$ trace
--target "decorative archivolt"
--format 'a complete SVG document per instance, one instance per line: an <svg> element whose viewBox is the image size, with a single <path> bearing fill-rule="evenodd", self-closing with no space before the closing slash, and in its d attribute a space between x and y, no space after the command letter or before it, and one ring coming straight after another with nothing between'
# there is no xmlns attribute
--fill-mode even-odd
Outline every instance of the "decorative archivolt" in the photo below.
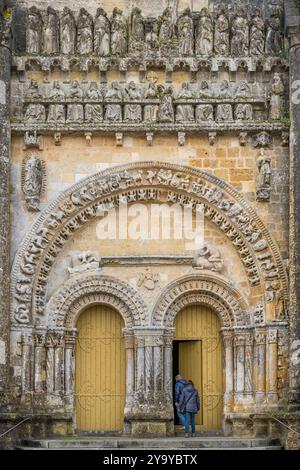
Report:
<svg viewBox="0 0 300 470"><path fill-rule="evenodd" d="M49 275L59 253L75 232L104 212L118 206L120 200L129 204L135 202L157 202L182 205L196 211L201 203L204 208L204 215L218 227L230 241L239 255L247 276L250 287L255 287L255 295L265 295L263 302L274 302L281 296L287 299L288 295L286 275L278 248L263 223L249 204L238 192L218 178L193 168L157 162L145 162L136 164L129 164L111 169L86 178L61 194L39 217L18 252L14 263L12 284L13 294L12 317L15 322L25 324L30 322L33 314L44 314L46 303L46 289Z"/></svg>
<svg viewBox="0 0 300 470"><path fill-rule="evenodd" d="M125 327L129 328L134 326L140 326L146 318L147 308L144 302L134 288L125 282L110 277L97 274L90 274L92 275L77 276L66 282L53 296L48 303L46 311L49 328L58 327L74 328L79 315L85 307L95 304L103 304L108 305L116 309L122 316L125 323Z"/></svg>
<svg viewBox="0 0 300 470"><path fill-rule="evenodd" d="M218 276L205 273L185 276L173 282L165 287L161 293L153 309L151 323L158 326L172 327L176 316L182 309L190 305L197 304L204 304L213 308L219 316L223 327L244 326L249 325L249 320L246 313L247 305L239 293Z"/></svg>

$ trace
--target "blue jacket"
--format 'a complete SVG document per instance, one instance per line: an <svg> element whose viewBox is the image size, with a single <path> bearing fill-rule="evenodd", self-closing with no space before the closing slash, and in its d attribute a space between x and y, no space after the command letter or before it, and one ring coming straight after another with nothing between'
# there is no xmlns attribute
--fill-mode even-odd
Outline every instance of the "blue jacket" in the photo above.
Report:
<svg viewBox="0 0 300 470"><path fill-rule="evenodd" d="M200 402L199 395L198 391L194 388L192 384L188 384L183 388L182 393L179 402L179 408L181 411L184 407L186 408L186 412L197 413L200 409Z"/></svg>
<svg viewBox="0 0 300 470"><path fill-rule="evenodd" d="M180 379L180 380L176 382L175 387L175 403L178 403L180 399L182 392L183 388L187 385L187 383L184 379Z"/></svg>

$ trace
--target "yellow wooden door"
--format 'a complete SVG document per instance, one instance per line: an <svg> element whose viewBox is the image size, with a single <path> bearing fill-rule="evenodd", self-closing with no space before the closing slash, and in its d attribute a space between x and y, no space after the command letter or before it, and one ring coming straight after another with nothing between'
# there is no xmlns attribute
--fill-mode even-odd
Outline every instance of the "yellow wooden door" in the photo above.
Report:
<svg viewBox="0 0 300 470"><path fill-rule="evenodd" d="M185 379L193 381L199 392L201 404L201 412L197 415L196 422L197 428L202 430L211 429L220 429L221 425L223 405L223 395L222 346L220 330L221 325L217 314L211 309L203 305L192 305L182 310L177 316L175 322L175 335L174 340L183 341L179 343L179 372Z"/></svg>
<svg viewBox="0 0 300 470"><path fill-rule="evenodd" d="M84 311L80 316L77 324L78 334L76 349L75 369L76 399L76 421L77 429L81 431L97 431L101 430L114 431L122 430L123 426L125 399L125 351L122 330L124 323L119 313L113 309L102 305L96 305Z"/></svg>

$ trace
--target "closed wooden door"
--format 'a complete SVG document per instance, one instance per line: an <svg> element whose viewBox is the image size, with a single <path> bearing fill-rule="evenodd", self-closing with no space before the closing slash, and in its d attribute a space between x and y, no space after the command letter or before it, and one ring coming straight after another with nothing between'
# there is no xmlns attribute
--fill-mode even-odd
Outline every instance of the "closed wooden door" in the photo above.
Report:
<svg viewBox="0 0 300 470"><path fill-rule="evenodd" d="M76 375L75 379L76 389L76 422L78 431L120 431L123 427L125 399L125 358L124 339L121 331L125 324L119 313L113 309L102 305L97 305L88 309L81 314L77 323L78 335L76 350Z"/></svg>
<svg viewBox="0 0 300 470"><path fill-rule="evenodd" d="M223 406L223 389L222 346L220 330L221 325L218 317L213 310L203 305L193 305L182 310L177 316L175 322L175 335L174 340L179 341L179 373L186 379L192 380L199 392L201 404L201 411L197 414L196 421L197 428L201 430L212 429L220 429L221 425Z"/></svg>

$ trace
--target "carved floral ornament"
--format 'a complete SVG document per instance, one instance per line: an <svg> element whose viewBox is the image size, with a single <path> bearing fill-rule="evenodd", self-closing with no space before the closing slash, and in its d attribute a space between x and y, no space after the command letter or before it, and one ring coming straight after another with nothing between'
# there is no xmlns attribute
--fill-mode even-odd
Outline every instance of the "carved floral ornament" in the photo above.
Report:
<svg viewBox="0 0 300 470"><path fill-rule="evenodd" d="M288 298L286 273L277 246L259 218L251 207L240 194L224 182L213 176L192 168L164 163L148 162L136 164L129 164L88 177L60 195L39 217L19 250L14 263L12 288L14 301L12 307L12 317L14 322L27 324L37 315L44 315L46 304L46 290L49 274L58 254L73 233L96 217L100 212L109 210L118 204L120 196L127 203L142 201L176 203L196 210L199 203L204 205L204 215L218 227L230 241L239 255L249 281L249 286L261 290L262 296L268 288L267 302L271 302L277 297L270 292L270 284L277 290L281 290L285 299Z"/></svg>

